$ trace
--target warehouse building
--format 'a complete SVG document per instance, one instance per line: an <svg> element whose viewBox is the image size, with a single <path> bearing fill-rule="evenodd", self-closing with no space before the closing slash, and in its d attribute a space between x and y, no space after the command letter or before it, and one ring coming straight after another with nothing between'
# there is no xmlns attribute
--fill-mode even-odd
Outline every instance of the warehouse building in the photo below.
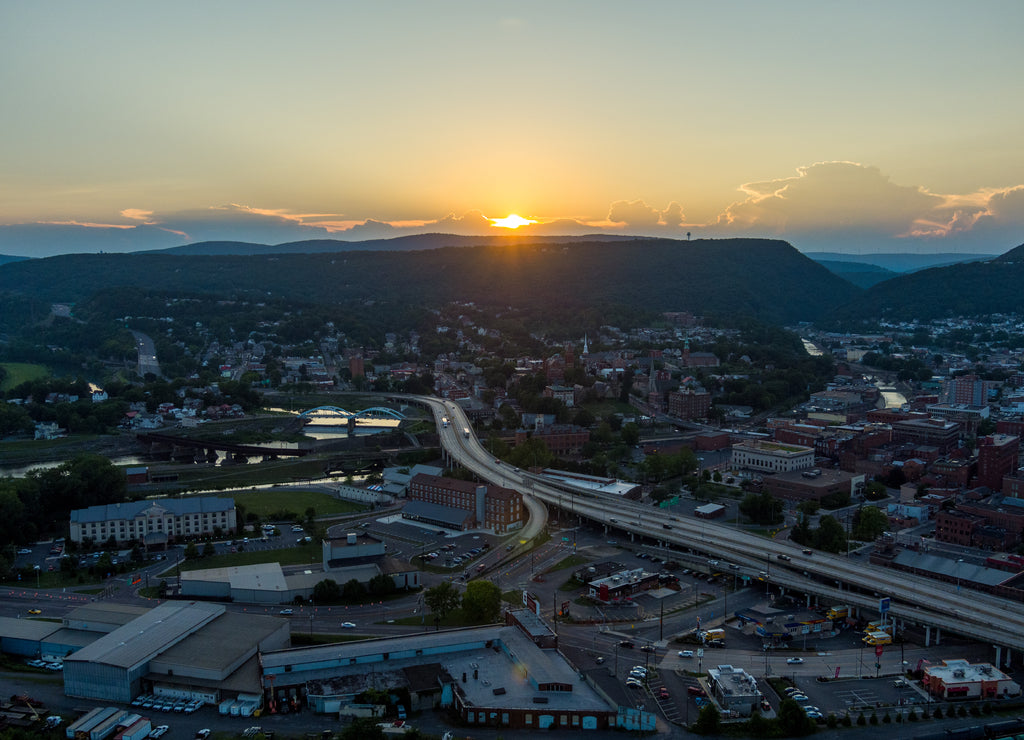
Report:
<svg viewBox="0 0 1024 740"><path fill-rule="evenodd" d="M143 692L175 698L194 698L209 702L220 700L224 691L249 689L245 693L259 692L259 672L255 657L258 651L285 648L290 642L288 621L279 618L228 612L222 605L194 602L166 602L107 634L64 659L65 692L68 696L124 703Z"/></svg>
<svg viewBox="0 0 1024 740"><path fill-rule="evenodd" d="M466 726L528 729L594 730L616 727L617 711L600 691L555 649L542 649L535 641L539 627L526 614L508 626L491 626L405 635L400 637L321 646L302 647L268 653L261 656L268 708L297 695L316 711L328 713L343 712L357 695L370 688L386 691L408 690L415 708L445 707L457 714Z"/></svg>

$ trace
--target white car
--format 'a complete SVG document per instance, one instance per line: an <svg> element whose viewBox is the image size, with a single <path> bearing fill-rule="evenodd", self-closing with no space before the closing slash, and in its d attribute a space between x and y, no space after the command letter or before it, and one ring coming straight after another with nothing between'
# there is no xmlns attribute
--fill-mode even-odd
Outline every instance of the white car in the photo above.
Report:
<svg viewBox="0 0 1024 740"><path fill-rule="evenodd" d="M293 610L289 608L279 610L279 614L289 616L293 614Z"/></svg>
<svg viewBox="0 0 1024 740"><path fill-rule="evenodd" d="M169 725L159 725L152 730L149 735L149 738L159 738L169 730Z"/></svg>
<svg viewBox="0 0 1024 740"><path fill-rule="evenodd" d="M18 554L31 554L32 550L28 548L22 548L18 550Z"/></svg>
<svg viewBox="0 0 1024 740"><path fill-rule="evenodd" d="M691 650L681 650L676 654L681 658L693 658L695 653Z"/></svg>
<svg viewBox="0 0 1024 740"><path fill-rule="evenodd" d="M341 626L346 629L351 629L356 628L356 624L351 622L343 622Z"/></svg>
<svg viewBox="0 0 1024 740"><path fill-rule="evenodd" d="M794 665L804 664L804 658L794 657L786 660L787 664Z"/></svg>

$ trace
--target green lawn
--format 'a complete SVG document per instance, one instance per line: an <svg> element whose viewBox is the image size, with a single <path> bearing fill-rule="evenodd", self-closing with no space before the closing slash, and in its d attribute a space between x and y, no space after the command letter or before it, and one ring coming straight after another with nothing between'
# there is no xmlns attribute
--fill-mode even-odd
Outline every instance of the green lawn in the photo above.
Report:
<svg viewBox="0 0 1024 740"><path fill-rule="evenodd" d="M575 554L566 557L545 570L545 573L551 573L556 571L581 565L588 563L590 559L581 555Z"/></svg>
<svg viewBox="0 0 1024 740"><path fill-rule="evenodd" d="M50 372L45 366L36 364L7 362L9 363L0 363L7 371L7 377L4 383L0 387L0 391L7 391L25 382L49 376Z"/></svg>
<svg viewBox="0 0 1024 740"><path fill-rule="evenodd" d="M302 545L283 549L251 551L221 554L185 561L180 565L183 571L196 570L278 562L282 565L317 564L321 562L322 551L319 543L307 543ZM162 578L169 578L175 575L176 569L172 568L158 576Z"/></svg>
<svg viewBox="0 0 1024 740"><path fill-rule="evenodd" d="M239 505L243 506L247 513L253 513L263 519L285 512L293 512L295 518L305 518L307 508L313 508L318 516L355 513L366 510L365 505L337 499L321 491L287 489L266 489L268 490L243 491L227 494Z"/></svg>

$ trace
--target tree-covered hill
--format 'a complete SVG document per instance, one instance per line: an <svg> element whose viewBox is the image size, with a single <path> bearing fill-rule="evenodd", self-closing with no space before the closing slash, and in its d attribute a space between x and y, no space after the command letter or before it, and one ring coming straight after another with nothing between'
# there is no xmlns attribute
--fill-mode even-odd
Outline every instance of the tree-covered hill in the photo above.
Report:
<svg viewBox="0 0 1024 740"><path fill-rule="evenodd" d="M873 286L848 305L842 307L833 315L841 321L862 320L872 321L883 317L898 320L918 319L923 320L960 316L979 316L1000 313L1024 313L1024 245L990 261L965 263L928 269L894 278Z"/></svg>
<svg viewBox="0 0 1024 740"><path fill-rule="evenodd" d="M463 300L486 306L529 305L548 312L618 304L649 311L689 311L700 314L747 315L771 322L812 321L853 300L861 291L781 241L756 239L702 240L639 239L617 242L591 242L443 248L408 252L366 251L325 254L238 256L183 256L153 253L66 255L0 266L0 292L29 293L48 301L80 302L98 289L125 286L221 295L260 295L322 303L368 301L429 306Z"/></svg>

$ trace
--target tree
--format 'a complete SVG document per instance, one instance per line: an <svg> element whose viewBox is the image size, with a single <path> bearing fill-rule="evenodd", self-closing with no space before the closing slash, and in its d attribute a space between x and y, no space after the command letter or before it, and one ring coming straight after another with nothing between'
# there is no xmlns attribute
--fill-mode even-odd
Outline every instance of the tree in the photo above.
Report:
<svg viewBox="0 0 1024 740"><path fill-rule="evenodd" d="M639 444L640 434L638 425L634 422L630 422L623 425L620 434L622 440L625 444L633 446Z"/></svg>
<svg viewBox="0 0 1024 740"><path fill-rule="evenodd" d="M819 526L815 533L815 544L817 548L828 552L837 553L845 549L847 540L846 535L841 523L834 517L830 515L820 517Z"/></svg>
<svg viewBox="0 0 1024 740"><path fill-rule="evenodd" d="M372 577L368 584L368 590L371 595L384 595L389 594L395 591L396 586L393 578L389 575L383 573Z"/></svg>
<svg viewBox="0 0 1024 740"><path fill-rule="evenodd" d="M855 539L862 541L872 541L889 529L888 515L879 508L874 506L864 506L857 509L854 515L853 521L852 534Z"/></svg>
<svg viewBox="0 0 1024 740"><path fill-rule="evenodd" d="M203 558L214 556L216 552L215 545L211 542L207 542L204 546L202 554Z"/></svg>
<svg viewBox="0 0 1024 740"><path fill-rule="evenodd" d="M339 600L342 594L341 587L332 579L324 579L315 584L312 593L312 597L315 602L319 604L324 604L333 603Z"/></svg>
<svg viewBox="0 0 1024 740"><path fill-rule="evenodd" d="M488 623L497 621L500 613L501 599L501 593L497 586L489 581L477 580L469 583L462 598L462 608L468 620L479 623Z"/></svg>
<svg viewBox="0 0 1024 740"><path fill-rule="evenodd" d="M808 735L816 729L815 721L808 717L799 704L792 699L786 698L781 701L778 713L778 723L784 737L794 737Z"/></svg>
<svg viewBox="0 0 1024 740"><path fill-rule="evenodd" d="M187 560L196 560L199 556L199 550L194 542L189 542L186 547L184 551L184 558Z"/></svg>
<svg viewBox="0 0 1024 740"><path fill-rule="evenodd" d="M435 626L439 626L440 621L446 618L454 609L458 608L461 601L461 596L458 590L448 581L444 581L438 585L427 590L424 594L424 602L434 617Z"/></svg>
<svg viewBox="0 0 1024 740"><path fill-rule="evenodd" d="M692 729L694 733L704 735L718 735L720 727L720 713L716 706L712 703L708 701L700 710L697 720Z"/></svg>
<svg viewBox="0 0 1024 740"><path fill-rule="evenodd" d="M783 522L783 506L782 502L774 498L767 490L759 494L749 493L744 497L739 506L741 513L756 524L765 525L777 524Z"/></svg>
<svg viewBox="0 0 1024 740"><path fill-rule="evenodd" d="M364 585L357 579L353 578L346 582L342 589L342 597L348 601L358 601L362 599L366 592Z"/></svg>

